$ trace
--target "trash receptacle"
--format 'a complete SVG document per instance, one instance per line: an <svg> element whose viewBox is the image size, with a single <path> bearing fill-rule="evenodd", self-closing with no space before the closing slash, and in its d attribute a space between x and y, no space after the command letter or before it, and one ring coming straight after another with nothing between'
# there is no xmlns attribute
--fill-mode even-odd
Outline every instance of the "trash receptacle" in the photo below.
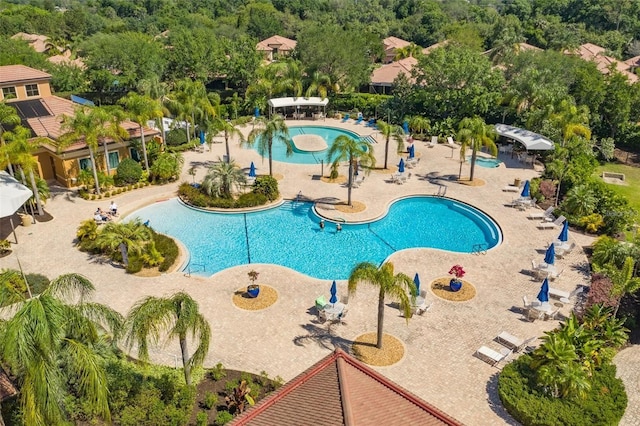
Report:
<svg viewBox="0 0 640 426"><path fill-rule="evenodd" d="M22 214L24 215L20 215L22 223L22 226L29 227L27 226L31 226L32 222L31 221L31 217L28 215Z"/></svg>
<svg viewBox="0 0 640 426"><path fill-rule="evenodd" d="M515 178L514 182L514 186L516 187L520 187L521 183L521 179L519 178Z"/></svg>

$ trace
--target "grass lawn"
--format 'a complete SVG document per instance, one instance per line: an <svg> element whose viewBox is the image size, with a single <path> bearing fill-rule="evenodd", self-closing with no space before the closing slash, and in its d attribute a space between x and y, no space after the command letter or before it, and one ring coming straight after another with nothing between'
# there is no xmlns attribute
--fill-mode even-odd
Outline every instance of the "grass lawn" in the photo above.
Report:
<svg viewBox="0 0 640 426"><path fill-rule="evenodd" d="M624 173L626 185L608 184L608 187L617 193L626 196L631 206L640 212L640 191L637 189L640 188L640 168L619 164L608 163L598 168L598 175L601 176L603 171L618 173Z"/></svg>

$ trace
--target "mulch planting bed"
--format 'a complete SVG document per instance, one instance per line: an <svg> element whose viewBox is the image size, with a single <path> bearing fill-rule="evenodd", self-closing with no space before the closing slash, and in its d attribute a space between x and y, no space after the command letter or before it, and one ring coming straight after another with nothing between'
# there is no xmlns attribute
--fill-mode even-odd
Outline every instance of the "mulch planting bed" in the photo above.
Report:
<svg viewBox="0 0 640 426"><path fill-rule="evenodd" d="M387 366L392 365L398 362L403 358L405 349L401 341L392 335L383 334L382 346L381 350L376 347L377 337L377 332L372 332L361 335L357 337L352 345L352 351L355 357L366 364L374 366Z"/></svg>
<svg viewBox="0 0 640 426"><path fill-rule="evenodd" d="M431 282L431 290L436 296L449 301L461 302L470 300L474 298L476 294L476 288L470 283L462 279L463 285L459 291L455 292L450 289L449 284L451 277L445 277L443 278L438 278Z"/></svg>
<svg viewBox="0 0 640 426"><path fill-rule="evenodd" d="M238 307L245 310L255 311L267 308L275 303L278 298L278 292L273 288L266 285L260 284L260 291L257 297L252 298L247 294L246 287L237 290L233 296L233 303Z"/></svg>

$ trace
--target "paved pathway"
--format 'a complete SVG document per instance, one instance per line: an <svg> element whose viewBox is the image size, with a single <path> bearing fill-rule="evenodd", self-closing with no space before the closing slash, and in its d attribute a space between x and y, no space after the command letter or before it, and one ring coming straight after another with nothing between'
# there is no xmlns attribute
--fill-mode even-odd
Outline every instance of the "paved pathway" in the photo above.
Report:
<svg viewBox="0 0 640 426"><path fill-rule="evenodd" d="M544 248L556 237L559 230L540 231L525 213L504 206L518 195L500 191L516 178L526 179L537 175L536 171L524 168L508 157L503 158L507 165L492 169L476 167L476 176L487 183L479 188L461 185L444 178L457 175L459 170L458 153L443 145L428 148L426 143L415 142L420 161L405 185L389 183L389 173L373 171L353 193L353 198L367 206L364 212L348 215L348 219L363 220L381 216L392 199L409 194L435 194L440 186L446 186L448 196L477 206L495 219L503 231L505 242L485 255L460 254L430 249L414 249L397 252L389 257L397 269L411 276L418 271L425 289L431 280L446 275L450 266L459 262L467 271L465 278L476 286L477 296L469 302L452 303L430 295L433 305L430 312L407 323L388 300L385 315L385 331L400 338L406 346L405 358L397 365L377 369L401 385L467 424L515 424L497 402L496 375L499 370L475 358L472 354L482 345L499 347L493 340L503 329L524 338L538 336L557 325L556 321L527 323L519 313L523 294L534 298L541 284L526 273L533 259L542 259ZM228 269L207 278L186 276L178 271L150 279L126 275L120 267L80 252L74 247L75 232L80 221L91 217L97 206L107 208L108 201L85 201L64 190L58 190L46 208L55 218L51 221L17 229L20 244L14 245L12 254L0 260L0 268L17 268L18 257L26 271L44 273L51 278L67 272L83 273L97 286L96 301L107 304L125 314L134 302L148 295L162 296L185 290L196 299L212 327L211 347L204 365L212 366L219 362L230 368L262 372L289 380L337 347L348 349L351 341L362 333L376 330L377 293L363 285L351 299L347 324L329 329L316 322L312 307L316 297L328 293L330 284L275 265L246 265ZM331 197L343 200L347 194L346 187L319 181L320 165L300 165L274 162L274 172L285 176L279 183L284 198L295 198L299 192L312 199ZM249 312L238 309L231 302L232 292L248 285L247 272L252 268L260 271L260 281L275 288L279 294L278 302L262 312ZM176 183L123 194L116 198L123 216L149 203L175 196ZM586 281L587 260L580 249L557 263L566 270L554 286L567 291ZM224 155L224 144L214 144L211 153L185 153L184 181L192 181L186 170L192 166L197 166L197 179L201 179L211 161ZM253 150L241 149L234 142L231 156L246 168L254 160L260 175L268 172L268 163ZM375 146L378 165L382 164L384 143L373 130L354 125L343 125L336 120L321 122L291 122L287 124L318 124L345 127L377 139ZM154 352L155 361L173 365L179 352L176 341ZM578 247L590 245L591 237L571 233ZM1 221L0 238L8 234L7 221ZM338 281L339 295L346 294L346 281ZM397 164L399 157L391 149L389 164ZM463 165L463 175L468 175L468 165ZM570 306L565 306L562 312L568 314Z"/></svg>
<svg viewBox="0 0 640 426"><path fill-rule="evenodd" d="M640 370L637 365L640 359L640 345L632 345L619 352L614 359L617 369L617 376L622 379L627 393L628 399L627 409L620 423L620 426L635 426L640 425Z"/></svg>

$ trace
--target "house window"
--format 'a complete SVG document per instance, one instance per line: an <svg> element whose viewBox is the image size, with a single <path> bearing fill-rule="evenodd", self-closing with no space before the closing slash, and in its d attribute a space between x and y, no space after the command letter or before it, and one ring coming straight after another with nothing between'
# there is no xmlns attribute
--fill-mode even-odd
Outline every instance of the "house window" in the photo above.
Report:
<svg viewBox="0 0 640 426"><path fill-rule="evenodd" d="M16 88L13 86L9 87L3 87L2 89L3 97L6 99L13 99L17 98Z"/></svg>
<svg viewBox="0 0 640 426"><path fill-rule="evenodd" d="M134 160L138 162L140 162L141 159L139 154L137 150L134 148L129 148L130 153L130 157Z"/></svg>
<svg viewBox="0 0 640 426"><path fill-rule="evenodd" d="M80 170L92 170L92 167L90 158L86 157L88 158L82 158L78 160Z"/></svg>
<svg viewBox="0 0 640 426"><path fill-rule="evenodd" d="M118 167L119 163L119 156L118 152L109 152L109 167L112 169L114 169Z"/></svg>
<svg viewBox="0 0 640 426"><path fill-rule="evenodd" d="M27 84L26 86L25 84L26 93L28 97L37 96L39 96L38 84Z"/></svg>

